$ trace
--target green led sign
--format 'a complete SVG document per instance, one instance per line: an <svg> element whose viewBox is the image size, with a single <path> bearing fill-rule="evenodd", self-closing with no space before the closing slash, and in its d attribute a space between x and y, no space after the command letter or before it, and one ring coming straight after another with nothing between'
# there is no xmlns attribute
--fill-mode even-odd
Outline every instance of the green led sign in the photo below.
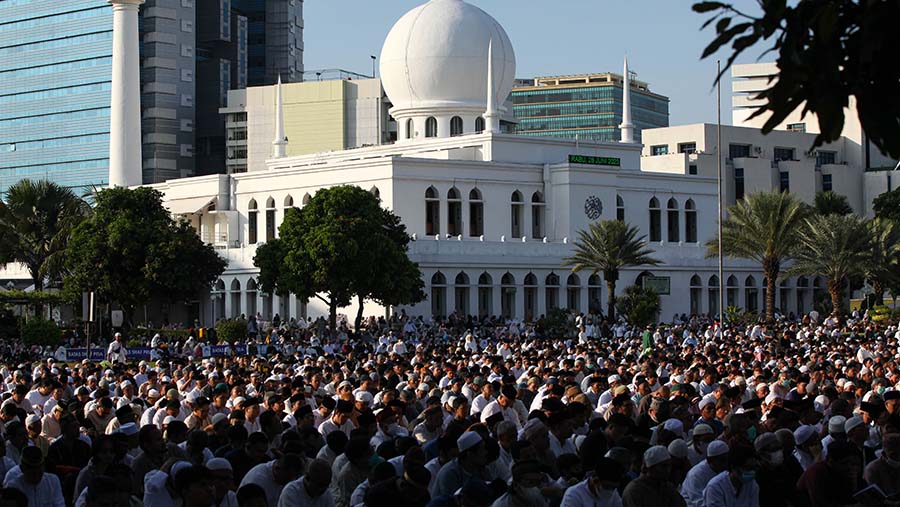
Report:
<svg viewBox="0 0 900 507"><path fill-rule="evenodd" d="M602 166L612 166L619 167L621 164L620 158L612 157L603 157L579 155L573 155L569 154L568 158L569 164L601 165Z"/></svg>

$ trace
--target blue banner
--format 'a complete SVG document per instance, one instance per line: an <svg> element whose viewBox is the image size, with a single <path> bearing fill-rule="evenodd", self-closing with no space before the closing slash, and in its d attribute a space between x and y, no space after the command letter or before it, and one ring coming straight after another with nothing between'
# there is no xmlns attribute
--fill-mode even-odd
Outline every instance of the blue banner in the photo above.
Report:
<svg viewBox="0 0 900 507"><path fill-rule="evenodd" d="M86 348L68 348L66 351L66 361L81 361L87 358ZM91 355L90 360L95 361L100 361L105 359L105 349L95 348L90 348Z"/></svg>
<svg viewBox="0 0 900 507"><path fill-rule="evenodd" d="M137 347L133 348L126 348L126 356L129 361L134 360L147 360L151 359L151 355L152 349L148 347Z"/></svg>
<svg viewBox="0 0 900 507"><path fill-rule="evenodd" d="M247 355L247 345L238 344L233 346L229 345L224 345L202 346L202 353L204 357L229 357L233 355Z"/></svg>

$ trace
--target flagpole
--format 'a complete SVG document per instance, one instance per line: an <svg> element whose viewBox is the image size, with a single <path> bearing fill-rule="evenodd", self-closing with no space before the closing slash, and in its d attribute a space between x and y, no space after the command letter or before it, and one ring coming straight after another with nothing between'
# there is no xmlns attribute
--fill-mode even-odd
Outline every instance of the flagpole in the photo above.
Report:
<svg viewBox="0 0 900 507"><path fill-rule="evenodd" d="M717 147L716 151L717 159L717 194L718 216L718 262L719 300L719 323L721 335L724 337L724 295L724 288L725 284L724 275L723 248L723 229L722 225L723 217L722 175L721 136L721 81L720 77L721 69L719 60L717 60L717 103Z"/></svg>

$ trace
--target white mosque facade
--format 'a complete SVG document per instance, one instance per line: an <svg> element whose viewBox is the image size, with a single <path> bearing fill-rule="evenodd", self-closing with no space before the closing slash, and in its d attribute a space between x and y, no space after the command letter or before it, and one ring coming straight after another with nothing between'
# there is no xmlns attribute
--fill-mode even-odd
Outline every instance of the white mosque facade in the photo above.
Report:
<svg viewBox="0 0 900 507"><path fill-rule="evenodd" d="M408 314L430 317L452 314L493 315L522 319L535 318L558 306L584 312L605 308L607 289L601 274L573 273L562 265L579 233L595 220L621 219L640 229L662 265L625 269L617 283L618 293L635 282L653 285L661 294L663 320L677 313L718 313L717 261L706 257L704 243L715 235L717 207L716 179L706 171L696 174L653 167L642 170L642 146L631 141L630 110L625 104L622 143L598 143L512 135L499 131L503 100L512 88L516 62L512 44L501 26L485 12L461 0L433 0L403 15L388 35L381 54L381 74L398 128L398 143L295 157L284 157L283 117L277 113L272 155L264 169L238 174L177 179L156 185L173 214L187 217L228 262L227 270L199 305L200 320L207 325L220 318L260 313L266 320L277 312L282 319L327 314L327 307L260 292L253 258L257 247L276 235L287 208L300 207L321 188L354 184L378 195L384 206L398 214L413 237L408 254L421 267L427 300L402 309ZM762 307L764 281L757 265L729 258L726 270L726 304L755 310ZM816 280L786 280L776 299L785 312L810 310ZM387 310L368 302L365 315L383 315ZM341 312L355 316L354 307Z"/></svg>

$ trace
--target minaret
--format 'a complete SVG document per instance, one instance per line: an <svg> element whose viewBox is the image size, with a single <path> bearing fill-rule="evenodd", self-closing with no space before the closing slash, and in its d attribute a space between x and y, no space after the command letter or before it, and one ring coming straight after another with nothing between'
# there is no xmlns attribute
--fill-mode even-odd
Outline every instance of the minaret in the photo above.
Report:
<svg viewBox="0 0 900 507"><path fill-rule="evenodd" d="M624 62L623 85L623 96L622 101L623 105L622 118L622 123L620 126L621 135L620 142L625 143L634 143L633 131L634 127L632 120L630 100L630 79L627 60L627 55Z"/></svg>
<svg viewBox="0 0 900 507"><path fill-rule="evenodd" d="M499 118L496 108L493 84L492 43L492 39L490 39L488 48L487 79L487 93L486 110L484 114L485 124L485 131L492 133L500 133Z"/></svg>
<svg viewBox="0 0 900 507"><path fill-rule="evenodd" d="M113 6L113 30L110 129L109 187L127 187L142 185L142 171L139 52L138 11L144 0L107 0Z"/></svg>
<svg viewBox="0 0 900 507"><path fill-rule="evenodd" d="M284 158L286 155L286 150L287 140L284 129L283 101L282 94L282 84L280 75L279 73L276 89L276 113L275 134L275 138L273 142L274 150L273 158Z"/></svg>

